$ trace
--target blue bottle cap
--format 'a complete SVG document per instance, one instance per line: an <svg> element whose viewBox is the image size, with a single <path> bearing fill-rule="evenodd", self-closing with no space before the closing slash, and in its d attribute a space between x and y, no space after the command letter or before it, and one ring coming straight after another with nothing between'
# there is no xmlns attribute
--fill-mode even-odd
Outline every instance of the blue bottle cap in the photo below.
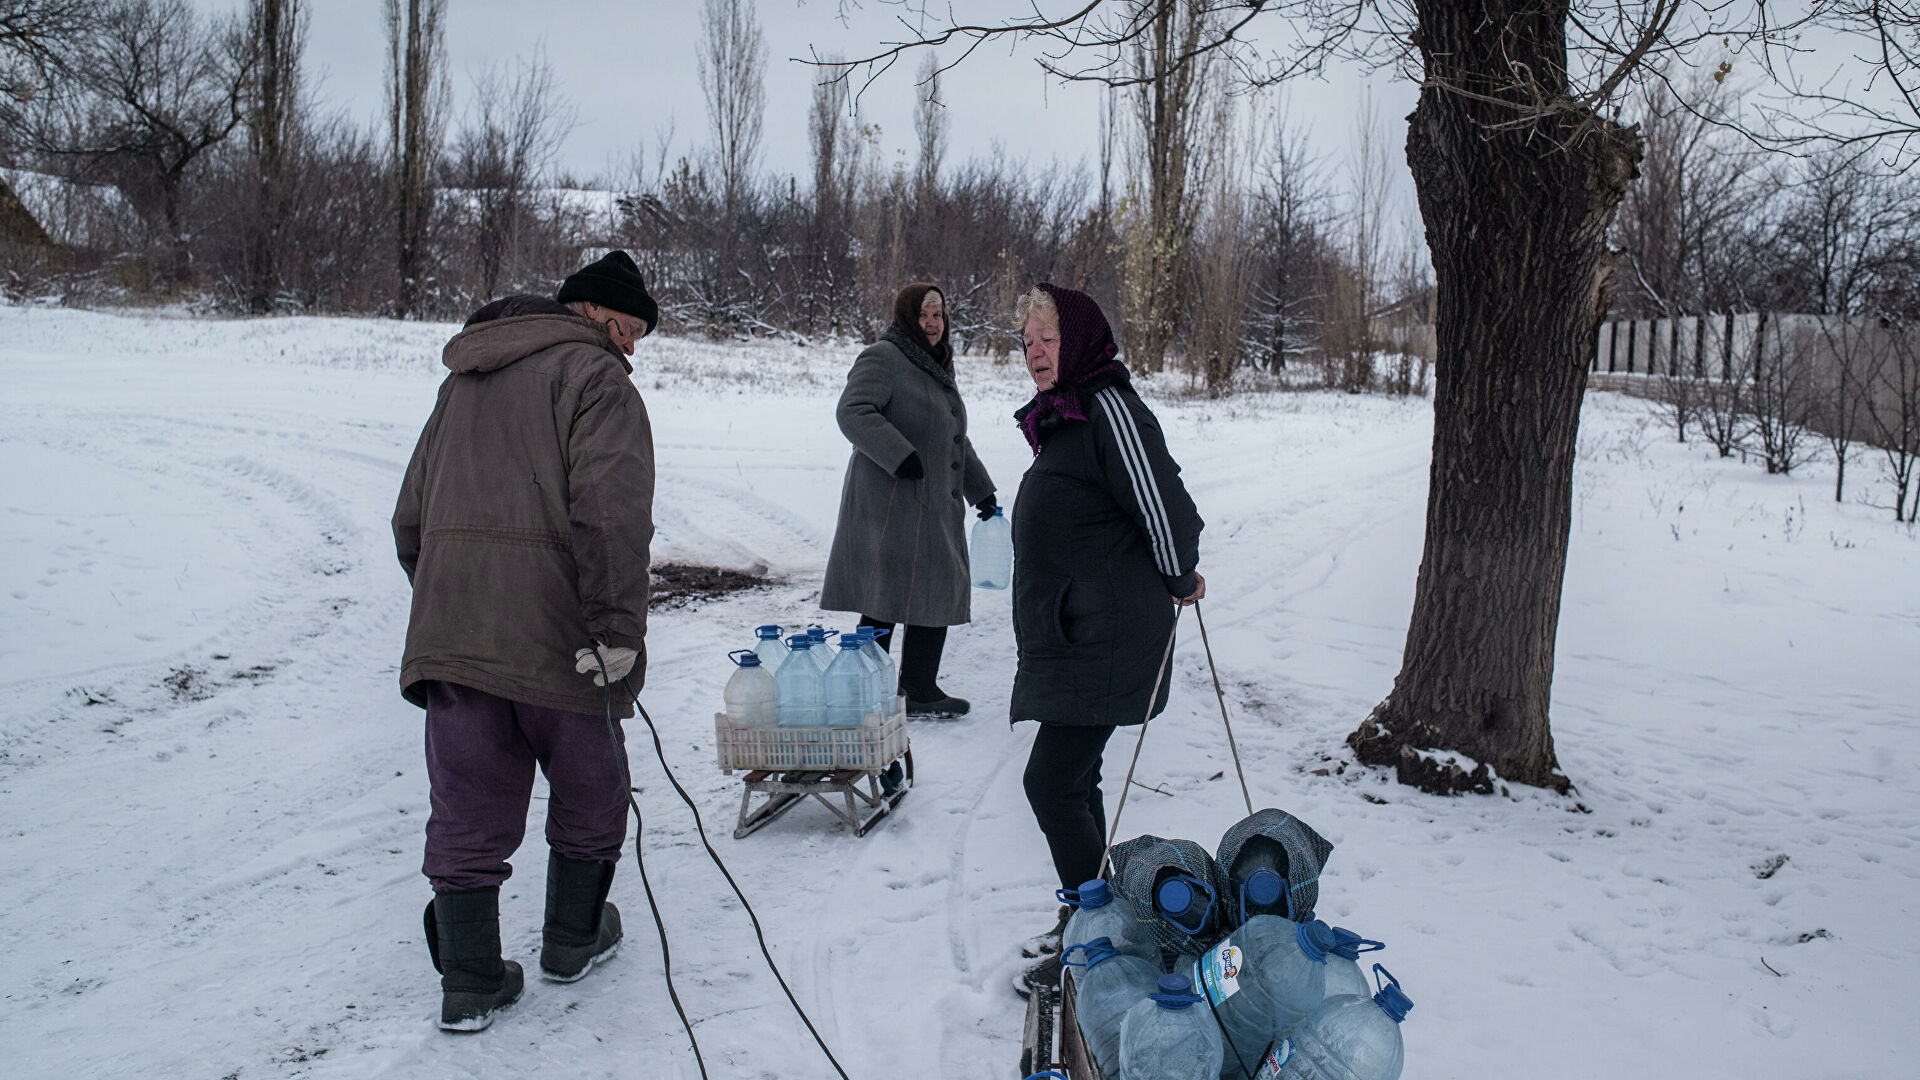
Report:
<svg viewBox="0 0 1920 1080"><path fill-rule="evenodd" d="M1316 962L1324 964L1337 942L1331 928L1324 921L1314 920L1299 925L1296 934L1296 941L1303 954Z"/></svg>
<svg viewBox="0 0 1920 1080"><path fill-rule="evenodd" d="M1261 867L1249 874L1244 883L1245 893L1245 903L1264 907L1273 905L1279 902L1285 891L1285 880L1271 868Z"/></svg>
<svg viewBox="0 0 1920 1080"><path fill-rule="evenodd" d="M757 627L755 631L758 639L779 641L781 635L782 627L770 624Z"/></svg>
<svg viewBox="0 0 1920 1080"><path fill-rule="evenodd" d="M761 666L761 661L757 653L750 650L737 650L728 654L735 664L742 667L754 667Z"/></svg>
<svg viewBox="0 0 1920 1080"><path fill-rule="evenodd" d="M814 639L806 634L798 634L787 638L787 644L790 648L803 650L811 647L814 643Z"/></svg>
<svg viewBox="0 0 1920 1080"><path fill-rule="evenodd" d="M993 511L993 517L1003 517L1003 508L997 505L996 505Z"/></svg>
<svg viewBox="0 0 1920 1080"><path fill-rule="evenodd" d="M1159 977L1157 984L1157 993L1148 995L1159 1007L1172 1010L1185 1009L1202 1000L1200 996L1192 993L1192 984L1185 975L1164 974Z"/></svg>
<svg viewBox="0 0 1920 1080"><path fill-rule="evenodd" d="M1058 890L1055 895L1064 903L1087 909L1095 909L1106 906L1112 899L1112 895L1105 879L1094 878L1085 882L1076 890Z"/></svg>
<svg viewBox="0 0 1920 1080"><path fill-rule="evenodd" d="M839 647L843 649L858 649L862 647L865 640L863 636L857 633L840 634Z"/></svg>
<svg viewBox="0 0 1920 1080"><path fill-rule="evenodd" d="M1171 878L1161 884L1156 896L1157 906L1165 913L1177 913L1184 912L1193 904L1194 892L1189 883L1178 878Z"/></svg>
<svg viewBox="0 0 1920 1080"><path fill-rule="evenodd" d="M1413 1006L1413 1002L1402 992L1396 979L1382 965L1374 964L1373 970L1380 988L1373 999L1386 1014L1397 1023L1403 1022L1405 1017Z"/></svg>

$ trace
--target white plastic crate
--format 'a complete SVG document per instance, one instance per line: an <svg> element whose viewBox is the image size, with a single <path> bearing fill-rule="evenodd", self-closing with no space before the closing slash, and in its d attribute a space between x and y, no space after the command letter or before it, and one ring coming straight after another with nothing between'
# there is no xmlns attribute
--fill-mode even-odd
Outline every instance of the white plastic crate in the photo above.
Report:
<svg viewBox="0 0 1920 1080"><path fill-rule="evenodd" d="M878 727L842 728L751 728L734 726L722 711L715 716L718 765L725 772L762 769L780 771L846 769L881 771L906 753L909 743L905 718L901 712Z"/></svg>

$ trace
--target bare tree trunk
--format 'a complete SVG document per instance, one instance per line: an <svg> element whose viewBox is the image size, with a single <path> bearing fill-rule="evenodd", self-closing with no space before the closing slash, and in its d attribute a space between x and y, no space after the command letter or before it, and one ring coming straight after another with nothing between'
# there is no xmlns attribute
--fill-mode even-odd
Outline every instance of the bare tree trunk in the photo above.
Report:
<svg viewBox="0 0 1920 1080"><path fill-rule="evenodd" d="M705 0L701 14L701 37L697 53L698 73L706 101L727 212L731 218L745 185L749 183L760 143L765 102L764 79L767 51L753 6L745 0Z"/></svg>
<svg viewBox="0 0 1920 1080"><path fill-rule="evenodd" d="M921 65L919 95L914 116L917 149L916 202L923 207L930 207L938 191L939 172L945 156L947 141L947 119L944 102L940 98L940 81L938 54L929 50Z"/></svg>
<svg viewBox="0 0 1920 1080"><path fill-rule="evenodd" d="M1410 120L1408 151L1433 259L1437 286L1435 428L1423 556L1401 670L1393 689L1349 739L1362 762L1397 765L1401 781L1434 790L1491 790L1491 777L1426 760L1420 750L1459 751L1511 781L1564 789L1548 720L1555 645L1570 522L1576 432L1591 344L1604 306L1605 233L1640 157L1639 137L1579 107L1569 95L1565 76L1567 8L1512 0L1418 0L1418 41L1428 81ZM1559 107L1529 114L1525 104L1536 92ZM1532 86L1514 86L1516 71L1531 72Z"/></svg>
<svg viewBox="0 0 1920 1080"><path fill-rule="evenodd" d="M253 137L255 161L258 170L254 227L252 236L248 306L255 314L270 311L278 286L277 254L285 211L284 198L289 166L288 156L295 113L300 59L304 44L301 23L303 13L299 0L253 0L249 29L257 55L256 90L249 125Z"/></svg>
<svg viewBox="0 0 1920 1080"><path fill-rule="evenodd" d="M394 310L402 319L418 313L428 226L433 203L432 168L437 158L444 119L444 0L387 0L386 14L389 49L389 114L396 225L397 283Z"/></svg>

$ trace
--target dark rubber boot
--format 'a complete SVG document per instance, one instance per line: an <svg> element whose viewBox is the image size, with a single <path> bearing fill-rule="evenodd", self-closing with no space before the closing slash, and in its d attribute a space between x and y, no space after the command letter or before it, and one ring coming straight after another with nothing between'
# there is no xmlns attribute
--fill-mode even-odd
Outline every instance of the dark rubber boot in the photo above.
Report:
<svg viewBox="0 0 1920 1080"><path fill-rule="evenodd" d="M446 1031L471 1032L483 1030L491 1024L496 1012L516 1002L524 987L524 974L518 962L502 960L498 912L499 888L439 892L425 910L424 924L430 955L442 978L443 1000L439 1026Z"/></svg>
<svg viewBox="0 0 1920 1080"><path fill-rule="evenodd" d="M615 863L578 861L549 851L545 921L540 965L542 976L550 981L568 983L582 979L595 963L614 956L623 937L619 910L606 899L615 871Z"/></svg>

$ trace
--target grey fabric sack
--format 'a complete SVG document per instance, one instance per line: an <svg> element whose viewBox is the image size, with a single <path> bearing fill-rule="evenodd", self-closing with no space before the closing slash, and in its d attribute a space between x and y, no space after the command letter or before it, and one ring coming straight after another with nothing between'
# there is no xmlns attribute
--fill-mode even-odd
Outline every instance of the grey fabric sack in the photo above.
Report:
<svg viewBox="0 0 1920 1080"><path fill-rule="evenodd" d="M1279 809L1267 808L1258 811L1229 828L1220 843L1215 861L1214 881L1221 897L1232 896L1228 873L1243 846L1254 836L1265 836L1277 842L1287 855L1287 878L1293 921L1303 923L1313 921L1318 892L1317 883L1333 845L1300 819Z"/></svg>
<svg viewBox="0 0 1920 1080"><path fill-rule="evenodd" d="M1154 890L1166 875L1181 871L1205 883L1218 883L1222 877L1209 853L1193 841L1163 838L1147 834L1111 846L1108 886L1131 910L1135 918L1150 928L1157 943L1164 949L1186 956L1199 956L1225 937L1226 918L1215 918L1219 932L1197 937L1188 935L1157 914L1153 905Z"/></svg>

